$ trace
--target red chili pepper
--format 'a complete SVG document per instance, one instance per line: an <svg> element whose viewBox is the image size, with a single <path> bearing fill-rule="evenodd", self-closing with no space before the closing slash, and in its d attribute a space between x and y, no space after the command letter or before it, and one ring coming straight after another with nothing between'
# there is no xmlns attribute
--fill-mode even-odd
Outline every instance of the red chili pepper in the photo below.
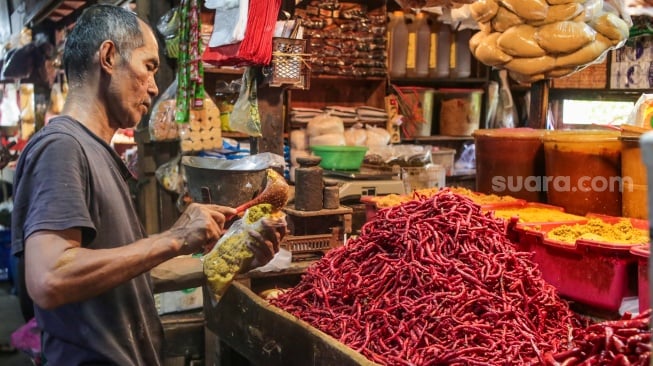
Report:
<svg viewBox="0 0 653 366"><path fill-rule="evenodd" d="M504 221L490 217L468 198L454 194L446 189L431 197L420 197L399 206L380 210L376 219L365 224L359 236L351 240L344 246L330 251L319 261L308 269L297 286L271 302L275 305L290 312L363 353L372 361L384 364L455 364L484 365L527 364L536 362L541 354L567 349L567 328L577 329L582 323L557 295L556 290L545 282L528 254L516 252L506 233Z"/></svg>

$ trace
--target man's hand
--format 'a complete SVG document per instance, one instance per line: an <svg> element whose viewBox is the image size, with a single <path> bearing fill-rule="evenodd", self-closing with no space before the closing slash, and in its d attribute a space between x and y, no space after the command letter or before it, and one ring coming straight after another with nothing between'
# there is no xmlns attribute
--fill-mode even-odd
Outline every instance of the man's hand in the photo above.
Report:
<svg viewBox="0 0 653 366"><path fill-rule="evenodd" d="M230 207L208 204L191 203L171 228L170 230L178 239L178 249L179 255L206 252L212 247L223 233L227 215L232 216L236 214L236 210Z"/></svg>
<svg viewBox="0 0 653 366"><path fill-rule="evenodd" d="M246 270L249 270L263 266L269 262L279 250L279 245L286 234L287 228L285 218L280 218L278 219L263 219L262 223L264 228L260 233L254 230L249 231L250 236L254 239L248 247L254 255L254 258Z"/></svg>

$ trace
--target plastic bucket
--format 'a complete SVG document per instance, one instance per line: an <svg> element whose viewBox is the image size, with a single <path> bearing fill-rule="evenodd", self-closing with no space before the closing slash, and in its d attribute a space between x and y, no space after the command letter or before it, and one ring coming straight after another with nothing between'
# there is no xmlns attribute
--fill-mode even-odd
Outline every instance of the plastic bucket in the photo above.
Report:
<svg viewBox="0 0 653 366"><path fill-rule="evenodd" d="M445 186L446 174L444 167L437 164L433 164L422 167L407 167L401 168L401 179L402 179L405 191L409 194L416 190L432 188L441 188Z"/></svg>
<svg viewBox="0 0 653 366"><path fill-rule="evenodd" d="M646 167L642 159L642 155L639 141L641 134L634 136L624 136L623 132L620 138L622 145L621 159L622 169L622 177L624 184L622 195L622 212L623 216L642 219L647 219L648 215L646 199L647 195L647 188Z"/></svg>
<svg viewBox="0 0 653 366"><path fill-rule="evenodd" d="M621 145L618 131L606 131L577 130L573 131L549 131L543 137L544 147L547 203L562 207L568 212L573 214L582 215L589 213L598 213L613 216L622 216Z"/></svg>
<svg viewBox="0 0 653 366"><path fill-rule="evenodd" d="M266 174L267 164L251 164L245 168L239 160L227 160L190 156L184 156L182 159L189 192L191 199L196 202L209 203L232 207L236 207L252 199L262 190Z"/></svg>
<svg viewBox="0 0 653 366"><path fill-rule="evenodd" d="M451 136L471 136L473 132L479 128L482 102L482 98L484 91L480 89L439 89L436 95L439 108L439 134Z"/></svg>
<svg viewBox="0 0 653 366"><path fill-rule="evenodd" d="M546 194L542 182L544 174L544 158L543 137L546 131L526 128L518 128L506 129L482 129L474 132L476 163L476 191L487 194L507 195L533 202L546 202Z"/></svg>
<svg viewBox="0 0 653 366"><path fill-rule="evenodd" d="M407 137L422 137L431 136L432 132L432 121L433 117L435 89L422 87L400 87L399 89L403 95L404 103L408 104L413 112L418 115L421 115L422 119L422 123L415 123L414 126L408 128Z"/></svg>
<svg viewBox="0 0 653 366"><path fill-rule="evenodd" d="M648 219L648 209L647 205L648 189L648 185L636 185L629 182L623 182L622 201L622 215L625 217L641 219Z"/></svg>

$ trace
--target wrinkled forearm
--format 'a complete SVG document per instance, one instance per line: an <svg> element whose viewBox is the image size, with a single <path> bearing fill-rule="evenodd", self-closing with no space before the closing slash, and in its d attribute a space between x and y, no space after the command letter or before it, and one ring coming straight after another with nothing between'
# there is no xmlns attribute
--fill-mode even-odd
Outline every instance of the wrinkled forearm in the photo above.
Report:
<svg viewBox="0 0 653 366"><path fill-rule="evenodd" d="M109 249L90 249L79 247L66 248L53 262L52 266L28 283L28 289L35 302L43 308L53 308L64 304L86 300L103 293L149 270L163 262L178 255L183 245L183 239L170 232L161 233L122 247Z"/></svg>

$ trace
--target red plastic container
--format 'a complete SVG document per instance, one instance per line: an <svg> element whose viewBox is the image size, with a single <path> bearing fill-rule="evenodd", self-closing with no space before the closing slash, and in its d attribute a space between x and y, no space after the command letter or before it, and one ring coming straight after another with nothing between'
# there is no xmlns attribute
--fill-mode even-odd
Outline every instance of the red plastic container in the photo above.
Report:
<svg viewBox="0 0 653 366"><path fill-rule="evenodd" d="M507 235L515 244L516 249L519 251L534 251L535 242L538 239L532 235L527 235L525 230L532 229L538 229L544 224L551 223L549 222L520 222L519 215L515 215L507 222ZM564 212L564 208L557 206L542 203L532 202L527 202L524 206L516 207L497 207L496 210L505 209L536 208L547 209L562 212ZM579 218L578 220L558 221L555 224L566 224L585 223L585 219Z"/></svg>
<svg viewBox="0 0 653 366"><path fill-rule="evenodd" d="M644 245L640 246L631 247L630 252L637 258L638 264L637 279L638 287L639 311L642 312L650 307L650 300L649 277L649 266L650 250L649 245Z"/></svg>
<svg viewBox="0 0 653 366"><path fill-rule="evenodd" d="M617 311L624 297L633 296L637 294L637 259L630 253L630 249L639 244L627 245L579 239L574 245L556 240L546 238L548 232L557 227L569 223L542 223L539 228L525 226L526 234L537 239L531 241L534 253L534 262L539 265L544 279L557 288L561 295L584 304L610 311ZM633 226L640 229L648 228L648 223L644 220L638 220L632 219ZM600 216L604 221L613 223L624 218L618 217Z"/></svg>

